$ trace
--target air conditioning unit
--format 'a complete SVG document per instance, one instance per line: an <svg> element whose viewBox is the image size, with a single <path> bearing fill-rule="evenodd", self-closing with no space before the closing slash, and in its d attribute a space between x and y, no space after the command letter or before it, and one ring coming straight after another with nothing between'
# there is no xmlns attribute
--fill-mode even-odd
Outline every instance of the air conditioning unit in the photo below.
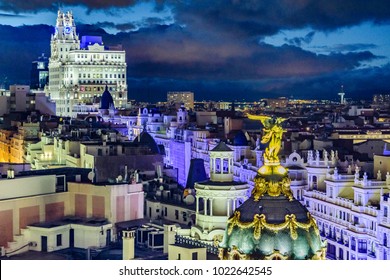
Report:
<svg viewBox="0 0 390 280"><path fill-rule="evenodd" d="M29 243L29 246L32 247L37 247L37 242L33 241Z"/></svg>

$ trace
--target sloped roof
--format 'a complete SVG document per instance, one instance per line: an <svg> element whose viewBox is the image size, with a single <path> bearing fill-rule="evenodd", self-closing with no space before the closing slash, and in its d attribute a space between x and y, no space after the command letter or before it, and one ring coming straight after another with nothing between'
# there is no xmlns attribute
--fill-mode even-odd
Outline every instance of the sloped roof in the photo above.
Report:
<svg viewBox="0 0 390 280"><path fill-rule="evenodd" d="M103 93L101 97L100 104L100 109L106 109L106 110L110 109L110 107L114 105L114 102L110 92L108 90L107 84L105 90Z"/></svg>
<svg viewBox="0 0 390 280"><path fill-rule="evenodd" d="M220 141L218 145L211 150L211 151L216 152L231 152L232 150L227 146L225 142L221 141Z"/></svg>

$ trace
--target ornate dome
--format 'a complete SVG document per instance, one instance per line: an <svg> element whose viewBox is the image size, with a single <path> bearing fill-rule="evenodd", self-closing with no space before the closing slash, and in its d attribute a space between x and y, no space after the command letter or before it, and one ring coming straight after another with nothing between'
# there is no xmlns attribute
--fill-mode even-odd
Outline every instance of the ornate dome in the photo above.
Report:
<svg viewBox="0 0 390 280"><path fill-rule="evenodd" d="M325 259L326 247L321 240L316 222L306 208L294 198L290 188L290 181L287 170L281 166L277 155L280 148L281 137L284 131L281 126L283 119L258 116L254 116L262 122L265 128L262 143L269 143L264 155L265 165L259 169L255 178L255 185L251 197L235 210L233 214L228 220L227 227L222 241L219 245L220 249L219 258L224 259Z"/></svg>
<svg viewBox="0 0 390 280"><path fill-rule="evenodd" d="M323 244L320 238L318 229L315 221L305 207L298 201L294 199L290 201L283 195L276 197L266 195L257 201L252 196L241 205L228 220L228 225L224 235L223 241L219 248L223 248L221 258L226 259L318 259L323 258Z"/></svg>
<svg viewBox="0 0 390 280"><path fill-rule="evenodd" d="M108 87L106 84L105 90L102 95L101 97L100 104L100 109L104 109L107 110L114 106L114 102L112 97L109 91L108 92Z"/></svg>

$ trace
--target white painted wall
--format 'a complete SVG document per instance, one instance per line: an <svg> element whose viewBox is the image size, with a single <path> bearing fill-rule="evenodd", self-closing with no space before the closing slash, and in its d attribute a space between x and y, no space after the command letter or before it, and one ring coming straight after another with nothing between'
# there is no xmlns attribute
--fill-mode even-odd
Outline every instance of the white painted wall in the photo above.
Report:
<svg viewBox="0 0 390 280"><path fill-rule="evenodd" d="M7 199L46 194L55 193L56 183L56 175L46 175L44 176L34 176L22 177L11 179L4 179L0 180L0 199Z"/></svg>

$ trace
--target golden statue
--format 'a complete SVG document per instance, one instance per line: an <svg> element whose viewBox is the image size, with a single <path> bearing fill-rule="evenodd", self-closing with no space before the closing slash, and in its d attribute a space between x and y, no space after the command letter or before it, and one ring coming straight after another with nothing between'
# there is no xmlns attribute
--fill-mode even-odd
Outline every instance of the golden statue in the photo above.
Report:
<svg viewBox="0 0 390 280"><path fill-rule="evenodd" d="M280 124L287 119L282 118L263 116L248 115L248 119L260 120L264 127L261 142L268 145L264 153L264 164L258 169L251 195L242 205L237 208L229 219L223 240L218 243L219 248L219 258L232 260L239 259L325 259L326 253L326 243L322 242L319 230L315 220L304 206L294 198L291 188L291 181L288 175L288 170L279 163L278 154L281 148L282 135L285 131Z"/></svg>
<svg viewBox="0 0 390 280"><path fill-rule="evenodd" d="M281 194L285 195L290 200L294 199L290 187L290 180L288 177L287 169L280 165L278 154L281 148L282 135L286 131L281 127L282 122L286 120L285 118L265 116L257 116L248 114L248 118L254 120L260 120L264 127L263 130L263 136L261 140L263 144L269 143L264 153L264 165L259 168L258 174L255 178L255 187L252 191L252 195L254 196L254 200L257 201L265 194L275 197Z"/></svg>
<svg viewBox="0 0 390 280"><path fill-rule="evenodd" d="M266 165L278 165L279 163L278 153L279 153L281 147L282 135L287 131L282 129L281 123L288 119L278 117L260 116L248 114L248 118L254 120L260 120L264 127L263 131L264 133L260 143L265 144L269 142L268 146L265 150L264 157L264 161Z"/></svg>

